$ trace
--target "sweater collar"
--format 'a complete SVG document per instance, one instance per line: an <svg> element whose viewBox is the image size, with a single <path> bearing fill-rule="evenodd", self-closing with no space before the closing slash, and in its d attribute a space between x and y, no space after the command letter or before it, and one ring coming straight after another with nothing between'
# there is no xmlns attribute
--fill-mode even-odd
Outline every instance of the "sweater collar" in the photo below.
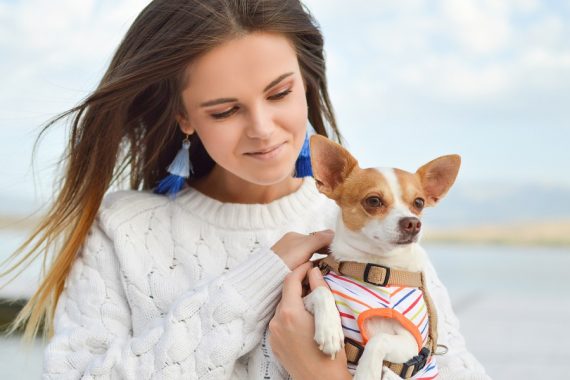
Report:
<svg viewBox="0 0 570 380"><path fill-rule="evenodd" d="M175 200L188 212L211 224L228 229L264 229L286 225L306 215L308 210L316 206L323 197L318 191L315 185L315 180L311 177L304 177L301 186L294 192L266 204L255 204L223 203L200 192L193 188L189 188L181 192Z"/></svg>

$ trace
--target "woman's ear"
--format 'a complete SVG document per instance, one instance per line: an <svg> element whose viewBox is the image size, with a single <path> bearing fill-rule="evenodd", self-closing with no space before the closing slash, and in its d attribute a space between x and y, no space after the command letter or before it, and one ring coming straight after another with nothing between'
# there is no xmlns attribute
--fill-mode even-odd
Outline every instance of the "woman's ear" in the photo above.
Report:
<svg viewBox="0 0 570 380"><path fill-rule="evenodd" d="M195 130L192 128L190 123L186 116L180 114L176 116L176 120L180 128L183 133L189 135L193 134Z"/></svg>

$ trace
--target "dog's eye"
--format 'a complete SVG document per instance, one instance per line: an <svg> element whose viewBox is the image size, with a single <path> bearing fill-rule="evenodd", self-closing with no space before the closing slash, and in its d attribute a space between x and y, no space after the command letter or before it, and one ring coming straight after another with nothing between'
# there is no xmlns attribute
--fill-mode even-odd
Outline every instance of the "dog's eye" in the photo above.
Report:
<svg viewBox="0 0 570 380"><path fill-rule="evenodd" d="M423 209L425 202L422 198L416 198L414 202L414 206L418 209L420 210Z"/></svg>
<svg viewBox="0 0 570 380"><path fill-rule="evenodd" d="M366 199L366 204L367 206L375 208L380 207L383 205L382 200L377 196L371 196Z"/></svg>

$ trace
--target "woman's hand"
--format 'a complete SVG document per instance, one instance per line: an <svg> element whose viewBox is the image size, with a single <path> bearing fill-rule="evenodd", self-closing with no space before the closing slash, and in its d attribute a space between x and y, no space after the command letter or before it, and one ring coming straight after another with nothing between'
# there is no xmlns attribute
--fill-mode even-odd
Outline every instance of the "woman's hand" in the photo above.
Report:
<svg viewBox="0 0 570 380"><path fill-rule="evenodd" d="M292 232L287 233L271 247L272 251L276 253L285 263L291 270L308 261L313 254L315 252L321 248L330 245L334 236L334 232L331 230L324 230L308 235Z"/></svg>
<svg viewBox="0 0 570 380"><path fill-rule="evenodd" d="M308 273L311 291L318 286L327 286L320 273L318 268L312 268L312 263L306 263L299 266L286 276L284 283L282 298L276 309L276 313L269 324L269 341L273 351L277 358L293 379L352 379L347 367L347 361L345 351L341 350L333 360L318 349L317 344L314 340L315 329L313 316L305 310L302 295L302 281Z"/></svg>

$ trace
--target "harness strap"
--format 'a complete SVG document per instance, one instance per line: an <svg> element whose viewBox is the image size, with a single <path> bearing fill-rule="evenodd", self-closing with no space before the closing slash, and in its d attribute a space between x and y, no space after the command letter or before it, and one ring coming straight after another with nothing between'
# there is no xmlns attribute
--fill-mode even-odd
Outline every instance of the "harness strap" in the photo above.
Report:
<svg viewBox="0 0 570 380"><path fill-rule="evenodd" d="M424 367L429 357L436 351L438 335L437 326L437 313L431 297L427 290L424 272L412 272L395 269L376 264L368 263L346 262L337 262L330 255L319 261L318 266L324 276L331 271L369 283L378 286L395 285L419 288L423 293L427 309L429 321L429 325L428 338L420 353L405 363L392 363L384 360L384 365L405 379L410 378ZM364 350L364 346L357 342L349 338L345 337L345 350L348 362L357 364Z"/></svg>
<svg viewBox="0 0 570 380"><path fill-rule="evenodd" d="M425 345L420 352L420 353L404 363L394 363L387 361L383 361L383 366L385 366L404 379L407 379L412 377L423 368L424 368L431 354L431 352L429 348L432 344L429 338ZM357 365L364 350L364 346L357 342L349 338L345 338L345 350L348 362Z"/></svg>
<svg viewBox="0 0 570 380"><path fill-rule="evenodd" d="M428 334L429 338L428 341L431 341L431 346L429 347L432 353L436 352L438 336L438 328L437 330L438 319L437 312L435 306L426 286L419 289L423 292L424 298L426 305L428 314L429 322L429 329ZM426 284L425 283L425 276L423 272L421 273L422 279L422 283Z"/></svg>
<svg viewBox="0 0 570 380"><path fill-rule="evenodd" d="M350 277L378 286L395 285L422 288L424 284L424 279L421 272L414 272L399 270L376 264L370 263L346 262L337 262L330 255L319 261L319 267L321 271L327 267L337 273Z"/></svg>

